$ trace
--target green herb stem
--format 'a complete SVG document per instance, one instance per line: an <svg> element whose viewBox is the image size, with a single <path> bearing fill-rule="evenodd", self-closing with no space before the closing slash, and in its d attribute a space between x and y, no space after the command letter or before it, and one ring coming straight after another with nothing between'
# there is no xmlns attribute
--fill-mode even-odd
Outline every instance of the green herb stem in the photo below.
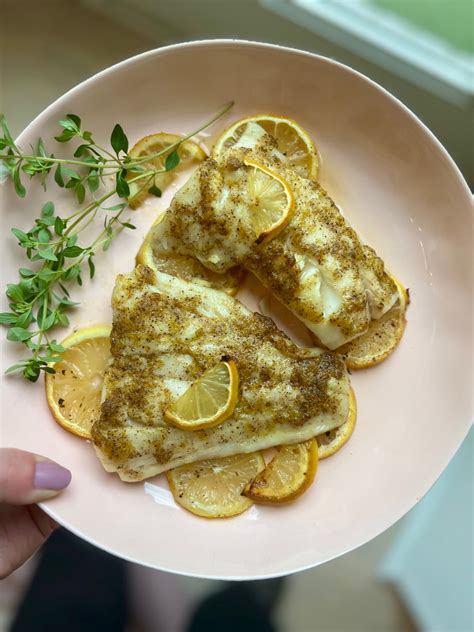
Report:
<svg viewBox="0 0 474 632"><path fill-rule="evenodd" d="M29 349L30 355L7 369L7 373L22 372L24 377L34 383L42 372L54 372L53 364L61 360L62 346L48 336L48 332L57 325L67 326L69 321L65 312L77 303L71 300L68 287L73 281L82 286L82 267L87 259L91 279L95 273L94 256L101 250L106 250L114 238L125 228L134 229L129 220L122 220L130 193L130 185L142 181L141 189L159 197L162 193L155 180L156 176L174 170L181 160L177 149L182 143L200 132L216 121L232 107L233 103L229 103L195 130L159 152L132 160L128 152L128 140L121 126L116 123L110 138L111 151L94 143L92 133L81 129L81 118L74 114L68 114L60 123L63 132L54 139L64 144L76 138L82 142L74 151L74 157L61 159L47 154L41 138L32 149L36 154L23 154L12 138L4 117L0 114L0 159L1 177L9 176L19 197L25 197L26 189L21 180L22 174L39 177L46 191L48 176L54 166L54 182L58 187L70 189L80 205L65 217L56 216L53 202L45 203L32 229L26 232L16 228L12 230L28 261L41 264L35 269L19 268L20 280L17 284L8 284L6 291L11 311L0 314L0 323L8 327L7 337L10 341L23 343ZM104 212L104 226L88 246L82 246L77 243L80 234L95 221L99 210ZM114 176L113 184L110 190L96 198L95 194L104 178ZM154 169L141 165L166 155L163 167ZM104 202L116 194L122 200L113 206L103 207ZM85 204L86 194L92 197Z"/></svg>

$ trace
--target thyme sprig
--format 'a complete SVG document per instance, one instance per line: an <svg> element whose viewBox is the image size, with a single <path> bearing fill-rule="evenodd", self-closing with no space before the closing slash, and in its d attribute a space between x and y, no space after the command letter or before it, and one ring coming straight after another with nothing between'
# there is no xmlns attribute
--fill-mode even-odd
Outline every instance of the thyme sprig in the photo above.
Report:
<svg viewBox="0 0 474 632"><path fill-rule="evenodd" d="M44 142L41 138L25 153L14 141L4 116L0 115L0 180L5 181L11 180L16 194L23 199L26 195L25 178L39 179L45 191L53 179L57 187L70 190L77 202L77 207L67 215L59 215L52 200L45 203L30 230L10 229L24 252L26 266L19 269L19 282L8 284L5 291L11 311L0 313L0 323L7 327L7 340L25 345L29 355L8 368L6 373L21 372L26 379L35 382L42 371L54 374L53 364L61 360L59 355L64 349L50 334L55 326L66 326L70 323L66 312L80 303L71 298L71 285L82 286L85 266L90 279L95 275L95 257L98 252L107 250L116 236L123 230L136 228L125 216L131 183L137 183L152 195L161 196L161 191L155 183L155 175L177 169L180 161L179 145L209 126L224 114L233 104L229 103L204 124L169 147L152 155L136 158L129 156L129 141L122 127L116 123L110 137L110 148L99 146L91 132L83 129L81 118L75 114L68 114L59 122L60 132L54 139L61 144L76 141L72 157L58 158L47 150ZM79 243L79 237L88 226L99 221L100 228L89 244ZM163 168L150 168L150 161L163 157ZM108 206L113 195L120 197L120 202Z"/></svg>

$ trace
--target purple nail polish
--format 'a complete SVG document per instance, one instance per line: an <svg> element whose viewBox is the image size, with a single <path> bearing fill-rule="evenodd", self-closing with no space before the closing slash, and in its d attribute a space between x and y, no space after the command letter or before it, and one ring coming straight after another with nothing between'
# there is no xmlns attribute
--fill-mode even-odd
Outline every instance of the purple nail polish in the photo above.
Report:
<svg viewBox="0 0 474 632"><path fill-rule="evenodd" d="M53 462L43 461L36 462L34 478L34 486L36 489L51 490L60 490L68 486L71 480L71 472L67 469Z"/></svg>

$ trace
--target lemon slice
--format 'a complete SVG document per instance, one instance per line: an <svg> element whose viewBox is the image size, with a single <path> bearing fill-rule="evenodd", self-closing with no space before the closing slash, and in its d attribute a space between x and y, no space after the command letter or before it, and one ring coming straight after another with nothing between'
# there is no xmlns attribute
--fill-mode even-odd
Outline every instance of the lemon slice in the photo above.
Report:
<svg viewBox="0 0 474 632"><path fill-rule="evenodd" d="M243 490L265 467L265 462L260 452L246 454L211 460L206 460L182 466L167 472L167 478L175 500L180 505L194 514L208 518L224 518L237 515L248 509L254 502L242 495Z"/></svg>
<svg viewBox="0 0 474 632"><path fill-rule="evenodd" d="M257 475L244 491L245 496L257 502L275 504L283 503L293 500L307 490L312 483L316 473L318 461L318 446L315 438L298 444L281 446L276 454L261 473Z"/></svg>
<svg viewBox="0 0 474 632"><path fill-rule="evenodd" d="M393 281L398 289L399 297L399 307L402 312L405 312L407 307L410 302L408 291L392 273L390 276Z"/></svg>
<svg viewBox="0 0 474 632"><path fill-rule="evenodd" d="M104 375L110 354L110 343L109 339L111 327L106 325L99 325L80 330L67 337L61 344L66 350L60 354L62 361L53 365L55 369L56 374L46 374L45 378L47 402L56 421L64 428L70 432L81 437L90 438L90 429L99 416Z"/></svg>
<svg viewBox="0 0 474 632"><path fill-rule="evenodd" d="M146 265L156 271L160 271L187 281L204 284L209 287L224 291L230 295L234 295L238 290L243 280L244 270L238 267L231 268L222 275L207 269L194 257L168 253L160 252L160 245L156 233L156 227L164 217L164 212L158 218L147 234L136 256L136 264Z"/></svg>
<svg viewBox="0 0 474 632"><path fill-rule="evenodd" d="M214 427L232 415L238 400L239 377L237 368L233 360L219 362L207 371L190 386L165 412L165 418L171 423L183 429L194 430Z"/></svg>
<svg viewBox="0 0 474 632"><path fill-rule="evenodd" d="M162 191L170 184L176 173L176 169L171 171L158 174L130 184L130 195L128 199L129 206L135 209L150 195L149 190L153 185ZM181 140L182 136L166 133L158 133L146 136L137 142L129 152L130 158L135 159L143 158L160 152ZM207 158L205 152L194 142L187 140L180 144L177 151L180 158L180 168L186 168ZM165 167L166 153L158 157L139 163L146 169L161 169ZM139 173L130 171L127 176L128 180L138 177Z"/></svg>
<svg viewBox="0 0 474 632"><path fill-rule="evenodd" d="M354 392L352 388L350 389L349 410L346 422L339 427L321 434L316 437L318 445L318 458L323 459L332 455L340 449L349 439L354 431L357 415L357 406Z"/></svg>
<svg viewBox="0 0 474 632"><path fill-rule="evenodd" d="M362 369L377 365L388 357L398 345L403 335L406 324L406 309L409 302L408 293L398 280L392 277L398 289L399 299L395 306L386 313L379 319L370 321L368 330L362 335L340 347L335 351L345 357L346 365L351 369Z"/></svg>
<svg viewBox="0 0 474 632"><path fill-rule="evenodd" d="M294 169L299 175L316 180L318 173L318 158L316 148L308 133L297 123L292 119L264 114L261 114L239 120L224 132L218 139L212 151L213 157L217 157L237 142L245 130L247 123L252 122L256 123L276 139L278 148L285 160L285 166Z"/></svg>
<svg viewBox="0 0 474 632"><path fill-rule="evenodd" d="M278 234L290 222L294 209L294 196L288 183L279 175L255 161L246 158L243 163L248 167L247 188L247 203L249 207L250 217L258 242L267 241Z"/></svg>

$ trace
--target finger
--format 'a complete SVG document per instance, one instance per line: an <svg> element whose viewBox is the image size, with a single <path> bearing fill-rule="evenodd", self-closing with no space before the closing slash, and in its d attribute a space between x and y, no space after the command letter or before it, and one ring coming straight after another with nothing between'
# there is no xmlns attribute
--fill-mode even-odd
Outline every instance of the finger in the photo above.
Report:
<svg viewBox="0 0 474 632"><path fill-rule="evenodd" d="M36 505L22 506L15 506L8 504L0 504L0 581L24 563L57 527L56 523Z"/></svg>
<svg viewBox="0 0 474 632"><path fill-rule="evenodd" d="M3 447L0 451L0 502L21 505L36 503L50 498L56 495L70 483L71 475L70 471L56 463L44 457L28 452Z"/></svg>

